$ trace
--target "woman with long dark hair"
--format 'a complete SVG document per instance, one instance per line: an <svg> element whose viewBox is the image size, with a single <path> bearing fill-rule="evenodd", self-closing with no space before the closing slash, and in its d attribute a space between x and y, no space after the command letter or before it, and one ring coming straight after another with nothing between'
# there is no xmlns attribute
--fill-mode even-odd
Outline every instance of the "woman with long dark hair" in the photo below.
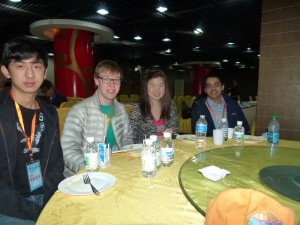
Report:
<svg viewBox="0 0 300 225"><path fill-rule="evenodd" d="M146 72L145 75L141 90L140 98L140 102L134 104L131 110L130 116L130 120L133 132L133 139L134 143L142 143L143 139L153 134L157 134L159 138L162 137L164 131L167 131L175 133L179 133L178 117L175 104L172 100L169 90L168 81L165 73L161 70L153 69Z"/></svg>

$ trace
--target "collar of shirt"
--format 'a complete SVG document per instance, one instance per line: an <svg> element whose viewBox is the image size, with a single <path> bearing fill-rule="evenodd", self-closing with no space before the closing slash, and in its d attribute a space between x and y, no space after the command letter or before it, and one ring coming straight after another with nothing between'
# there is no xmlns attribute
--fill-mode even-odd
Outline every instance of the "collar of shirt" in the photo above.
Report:
<svg viewBox="0 0 300 225"><path fill-rule="evenodd" d="M211 107L213 111L214 109L214 111L220 120L219 122L214 115L213 115L211 111L210 113L214 123L215 128L217 128L221 125L220 124L222 118L222 114L225 102L225 101L222 95L221 96L222 103L220 104L219 105L214 102L208 97L207 98L207 102ZM225 118L227 118L227 108L224 115Z"/></svg>

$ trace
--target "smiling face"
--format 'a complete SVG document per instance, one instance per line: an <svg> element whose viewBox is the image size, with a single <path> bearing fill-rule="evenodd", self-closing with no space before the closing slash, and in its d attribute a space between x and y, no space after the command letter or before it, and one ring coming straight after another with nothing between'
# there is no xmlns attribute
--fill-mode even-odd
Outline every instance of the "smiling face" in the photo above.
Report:
<svg viewBox="0 0 300 225"><path fill-rule="evenodd" d="M221 94L224 89L224 84L222 84L220 80L216 77L210 77L208 78L207 78L204 90L205 90L205 92L208 96L210 98L216 103L218 104L222 102L221 98Z"/></svg>
<svg viewBox="0 0 300 225"><path fill-rule="evenodd" d="M165 83L162 77L157 77L149 80L147 84L147 90L150 100L158 101L159 100L164 96L165 92Z"/></svg>
<svg viewBox="0 0 300 225"><path fill-rule="evenodd" d="M46 67L41 59L37 59L35 55L29 58L17 61L18 60L13 59L9 64L7 69L3 64L1 68L2 73L8 78L11 78L13 96L17 98L19 96L26 94L35 94L41 85L46 75Z"/></svg>
<svg viewBox="0 0 300 225"><path fill-rule="evenodd" d="M103 70L99 73L98 77L94 77L95 84L97 85L99 92L99 97L101 104L108 105L110 105L118 93L120 89L121 83L120 84L121 79L121 75L119 72L108 70Z"/></svg>

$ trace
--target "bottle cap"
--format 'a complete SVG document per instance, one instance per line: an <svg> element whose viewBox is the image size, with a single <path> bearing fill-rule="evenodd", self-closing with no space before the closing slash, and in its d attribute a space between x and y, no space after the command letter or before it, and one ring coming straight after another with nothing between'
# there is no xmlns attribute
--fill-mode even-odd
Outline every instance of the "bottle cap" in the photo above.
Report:
<svg viewBox="0 0 300 225"><path fill-rule="evenodd" d="M145 144L148 146L152 145L153 143L154 142L150 139L145 139Z"/></svg>
<svg viewBox="0 0 300 225"><path fill-rule="evenodd" d="M94 142L94 137L87 137L87 142Z"/></svg>
<svg viewBox="0 0 300 225"><path fill-rule="evenodd" d="M226 122L226 118L222 118L222 122Z"/></svg>
<svg viewBox="0 0 300 225"><path fill-rule="evenodd" d="M157 141L157 135L150 135L150 139L154 141Z"/></svg>
<svg viewBox="0 0 300 225"><path fill-rule="evenodd" d="M201 119L205 118L205 115L200 115L200 118L203 118Z"/></svg>
<svg viewBox="0 0 300 225"><path fill-rule="evenodd" d="M163 134L164 138L170 138L171 137L171 133L169 132L164 132Z"/></svg>
<svg viewBox="0 0 300 225"><path fill-rule="evenodd" d="M272 119L276 119L277 117L277 115L272 115L271 117Z"/></svg>
<svg viewBox="0 0 300 225"><path fill-rule="evenodd" d="M237 121L237 125L241 126L243 123L242 121Z"/></svg>

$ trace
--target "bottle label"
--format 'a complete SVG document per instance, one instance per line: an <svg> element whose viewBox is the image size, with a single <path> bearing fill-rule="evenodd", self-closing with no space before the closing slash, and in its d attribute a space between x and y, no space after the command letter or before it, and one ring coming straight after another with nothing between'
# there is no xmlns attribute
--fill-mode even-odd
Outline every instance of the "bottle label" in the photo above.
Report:
<svg viewBox="0 0 300 225"><path fill-rule="evenodd" d="M279 142L279 132L272 132L270 131L266 134L268 134L267 137L268 143L274 144L278 144Z"/></svg>
<svg viewBox="0 0 300 225"><path fill-rule="evenodd" d="M174 149L172 148L161 148L161 155L162 163L167 164L173 161L174 153Z"/></svg>
<svg viewBox="0 0 300 225"><path fill-rule="evenodd" d="M155 170L157 166L157 161L156 163L157 159L155 154L155 156L146 155L142 155L141 159L142 161L142 171L145 171L150 172Z"/></svg>
<svg viewBox="0 0 300 225"><path fill-rule="evenodd" d="M234 132L234 140L243 141L244 139L244 133L242 132Z"/></svg>
<svg viewBox="0 0 300 225"><path fill-rule="evenodd" d="M84 153L84 162L86 167L92 167L96 166L94 167L98 166L99 162L98 156L98 152L93 152L91 153Z"/></svg>
<svg viewBox="0 0 300 225"><path fill-rule="evenodd" d="M206 133L207 131L207 125L201 124L197 125L196 126L196 132Z"/></svg>

